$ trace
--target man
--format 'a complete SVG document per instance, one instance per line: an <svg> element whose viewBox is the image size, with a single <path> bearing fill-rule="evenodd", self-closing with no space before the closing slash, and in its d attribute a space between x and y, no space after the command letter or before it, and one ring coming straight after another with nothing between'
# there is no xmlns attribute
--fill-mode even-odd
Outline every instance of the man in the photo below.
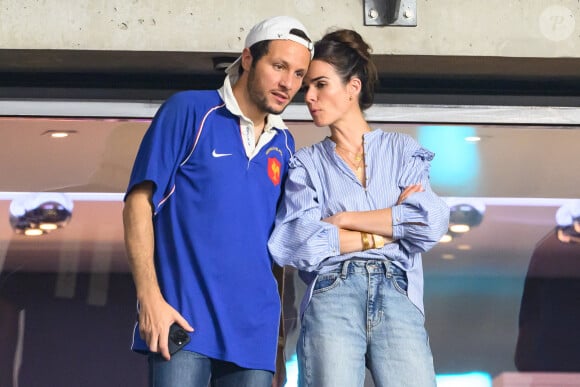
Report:
<svg viewBox="0 0 580 387"><path fill-rule="evenodd" d="M519 314L519 327L515 353L515 365L517 370L527 372L580 372L578 357L580 353L580 336L575 333L580 323L580 251L580 199L568 201L558 209L555 216L556 226L536 244L530 260L524 284Z"/></svg>
<svg viewBox="0 0 580 387"><path fill-rule="evenodd" d="M123 214L126 246L137 293L140 317L134 335L133 350L148 353L151 386L207 386L209 381L216 386L270 386L275 368L280 302L266 242L274 224L276 207L287 170L287 162L294 150L294 140L279 116L299 89L312 55L312 44L303 25L291 17L281 16L265 20L253 27L247 36L242 54L226 71L228 75L222 88L216 91L185 91L172 96L161 106L143 140L136 159L127 192ZM169 328L175 322L187 332L191 341L181 350L170 356L168 346Z"/></svg>

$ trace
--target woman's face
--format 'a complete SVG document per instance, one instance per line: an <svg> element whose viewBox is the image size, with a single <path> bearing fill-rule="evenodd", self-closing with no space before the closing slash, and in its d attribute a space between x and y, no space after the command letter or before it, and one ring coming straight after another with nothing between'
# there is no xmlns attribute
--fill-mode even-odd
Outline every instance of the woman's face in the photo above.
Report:
<svg viewBox="0 0 580 387"><path fill-rule="evenodd" d="M326 62L321 60L313 60L303 81L303 85L305 93L305 101L316 126L326 126L331 125L341 119L356 101L356 97L349 90L348 85L344 84L333 66Z"/></svg>

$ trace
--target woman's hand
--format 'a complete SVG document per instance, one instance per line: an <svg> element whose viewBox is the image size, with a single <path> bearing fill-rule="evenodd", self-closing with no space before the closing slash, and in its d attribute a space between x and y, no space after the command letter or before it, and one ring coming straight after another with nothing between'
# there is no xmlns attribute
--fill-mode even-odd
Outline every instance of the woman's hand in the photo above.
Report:
<svg viewBox="0 0 580 387"><path fill-rule="evenodd" d="M403 202L410 196L415 193L419 192L423 192L424 190L421 184L414 184L405 188L401 193L397 201L397 205L399 205Z"/></svg>

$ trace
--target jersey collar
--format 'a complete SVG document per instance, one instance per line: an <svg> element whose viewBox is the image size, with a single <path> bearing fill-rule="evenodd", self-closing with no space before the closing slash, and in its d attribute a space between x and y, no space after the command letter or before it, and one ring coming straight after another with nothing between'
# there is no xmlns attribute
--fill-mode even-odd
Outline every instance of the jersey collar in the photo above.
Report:
<svg viewBox="0 0 580 387"><path fill-rule="evenodd" d="M232 84L236 82L238 77L233 75L230 75L225 78L223 86L218 91L219 95L225 103L227 109L233 114L240 117L247 122L251 122L241 111L233 93ZM267 121L264 131L270 131L276 129L287 129L287 127L282 119L280 115L268 114Z"/></svg>

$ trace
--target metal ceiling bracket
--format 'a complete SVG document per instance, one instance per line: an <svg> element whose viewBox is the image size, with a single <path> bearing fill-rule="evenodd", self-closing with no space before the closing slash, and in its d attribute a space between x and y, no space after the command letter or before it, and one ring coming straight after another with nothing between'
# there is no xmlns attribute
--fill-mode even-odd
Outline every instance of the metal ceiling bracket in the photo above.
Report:
<svg viewBox="0 0 580 387"><path fill-rule="evenodd" d="M417 26L417 7L416 0L364 0L364 25L369 26L404 26L413 27Z"/></svg>

